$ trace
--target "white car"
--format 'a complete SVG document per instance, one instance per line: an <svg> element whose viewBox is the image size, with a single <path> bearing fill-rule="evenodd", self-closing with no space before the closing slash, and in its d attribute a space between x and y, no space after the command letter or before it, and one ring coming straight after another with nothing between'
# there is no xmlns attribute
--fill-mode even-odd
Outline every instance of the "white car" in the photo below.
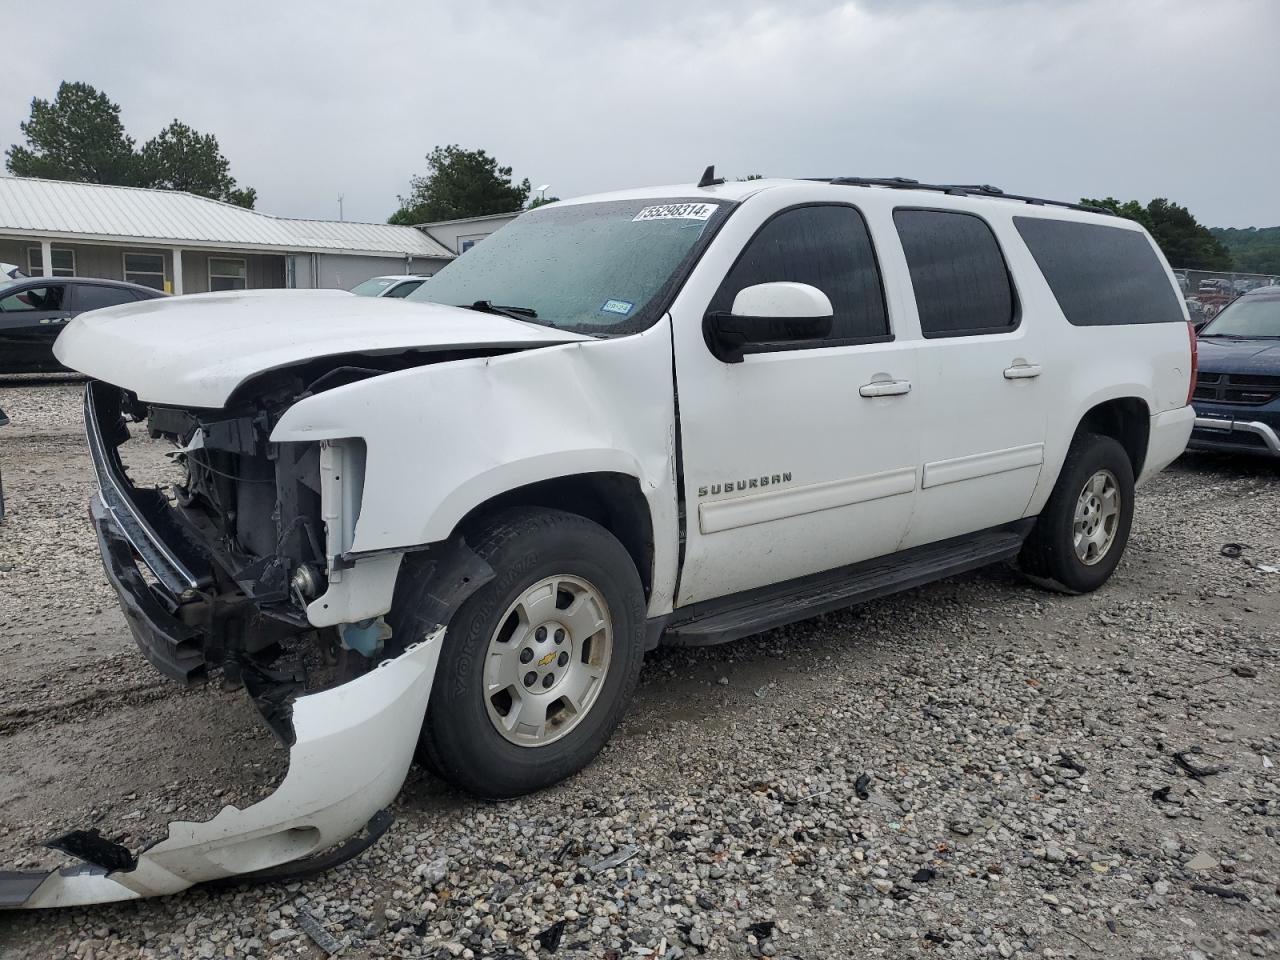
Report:
<svg viewBox="0 0 1280 960"><path fill-rule="evenodd" d="M418 289L432 275L415 274L411 275L394 275L373 277L351 288L349 292L361 296L398 298L403 299Z"/></svg>
<svg viewBox="0 0 1280 960"><path fill-rule="evenodd" d="M701 182L562 201L524 214L394 308L310 292L221 294L98 311L60 335L57 358L90 376L86 418L100 489L91 506L108 571L146 657L175 680L234 670L292 753L289 778L268 800L202 824L175 824L169 839L136 856L136 868L92 879L56 874L31 878L27 907L145 896L240 872L289 869L356 831L394 798L417 746L427 765L450 782L485 797L510 797L558 782L592 760L621 717L651 646L718 643L988 564L1015 559L1034 581L1068 593L1098 589L1114 572L1129 535L1136 486L1183 452L1193 425L1194 340L1176 281L1152 239L1132 221L982 188L865 180L721 182L706 174ZM116 449L129 422L173 440L188 477L174 499L131 485ZM295 675L314 647L346 666L342 677Z"/></svg>

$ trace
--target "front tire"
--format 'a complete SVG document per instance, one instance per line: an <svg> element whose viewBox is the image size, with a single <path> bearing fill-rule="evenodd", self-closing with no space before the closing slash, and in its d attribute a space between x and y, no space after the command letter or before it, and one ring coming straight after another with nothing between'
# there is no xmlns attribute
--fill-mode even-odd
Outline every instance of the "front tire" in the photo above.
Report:
<svg viewBox="0 0 1280 960"><path fill-rule="evenodd" d="M1060 592L1076 594L1094 591L1109 579L1119 562L1127 545L1134 509L1134 479L1132 465L1124 448L1112 437L1083 433L1074 439L1053 491L1032 532L1024 544L1019 559L1022 570L1033 582Z"/></svg>
<svg viewBox="0 0 1280 960"><path fill-rule="evenodd" d="M643 659L645 610L643 590L636 568L624 546L603 527L576 515L548 509L517 508L494 515L467 533L468 544L495 570L495 577L464 602L449 622L419 746L430 767L453 785L484 798L505 799L547 787L579 771L596 756L620 721L636 684Z"/></svg>

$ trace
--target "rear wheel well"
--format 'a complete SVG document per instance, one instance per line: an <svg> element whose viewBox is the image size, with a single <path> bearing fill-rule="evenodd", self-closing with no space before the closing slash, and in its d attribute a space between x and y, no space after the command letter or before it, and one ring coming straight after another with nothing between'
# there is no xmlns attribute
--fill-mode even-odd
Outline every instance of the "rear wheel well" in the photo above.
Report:
<svg viewBox="0 0 1280 960"><path fill-rule="evenodd" d="M636 478L620 473L600 472L553 478L506 491L476 506L457 525L456 530L465 533L481 519L499 510L515 506L532 506L559 510L581 516L598 524L614 535L628 552L636 566L647 600L651 592L653 575L654 537L650 509Z"/></svg>
<svg viewBox="0 0 1280 960"><path fill-rule="evenodd" d="M1141 474L1147 452L1150 427L1150 412L1145 402L1139 398L1127 397L1108 401L1095 406L1086 413L1076 430L1076 436L1087 433L1094 433L1111 437L1121 444L1128 455L1135 478Z"/></svg>

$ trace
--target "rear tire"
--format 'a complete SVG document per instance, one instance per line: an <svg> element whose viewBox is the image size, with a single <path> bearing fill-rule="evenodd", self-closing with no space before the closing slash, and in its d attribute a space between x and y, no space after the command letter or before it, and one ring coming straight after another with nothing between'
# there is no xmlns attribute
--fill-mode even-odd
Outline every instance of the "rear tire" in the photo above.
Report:
<svg viewBox="0 0 1280 960"><path fill-rule="evenodd" d="M448 625L420 742L428 767L455 786L484 798L505 800L555 784L586 766L605 744L622 717L638 679L644 651L645 602L639 575L625 547L604 528L577 515L548 509L514 508L487 518L466 535L471 548L492 567L496 575L461 605Z"/></svg>
<svg viewBox="0 0 1280 960"><path fill-rule="evenodd" d="M1127 452L1114 438L1096 434L1080 434L1073 441L1053 491L1018 559L1022 570L1034 583L1059 592L1076 594L1094 591L1109 579L1123 555L1131 527L1134 505L1134 475Z"/></svg>

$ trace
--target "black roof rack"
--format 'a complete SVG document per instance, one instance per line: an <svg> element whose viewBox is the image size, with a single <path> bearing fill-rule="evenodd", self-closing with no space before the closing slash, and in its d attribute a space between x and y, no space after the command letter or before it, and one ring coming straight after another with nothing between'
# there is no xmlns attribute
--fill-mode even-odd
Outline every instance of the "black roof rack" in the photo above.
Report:
<svg viewBox="0 0 1280 960"><path fill-rule="evenodd" d="M817 181L829 183L833 185L870 186L939 192L955 196L981 196L1012 200L1034 205L1053 206L1109 215L1113 215L1112 211L1096 206L1007 193L997 187L984 184L935 184L923 183L913 179L900 177L880 178L848 177L810 178Z"/></svg>

